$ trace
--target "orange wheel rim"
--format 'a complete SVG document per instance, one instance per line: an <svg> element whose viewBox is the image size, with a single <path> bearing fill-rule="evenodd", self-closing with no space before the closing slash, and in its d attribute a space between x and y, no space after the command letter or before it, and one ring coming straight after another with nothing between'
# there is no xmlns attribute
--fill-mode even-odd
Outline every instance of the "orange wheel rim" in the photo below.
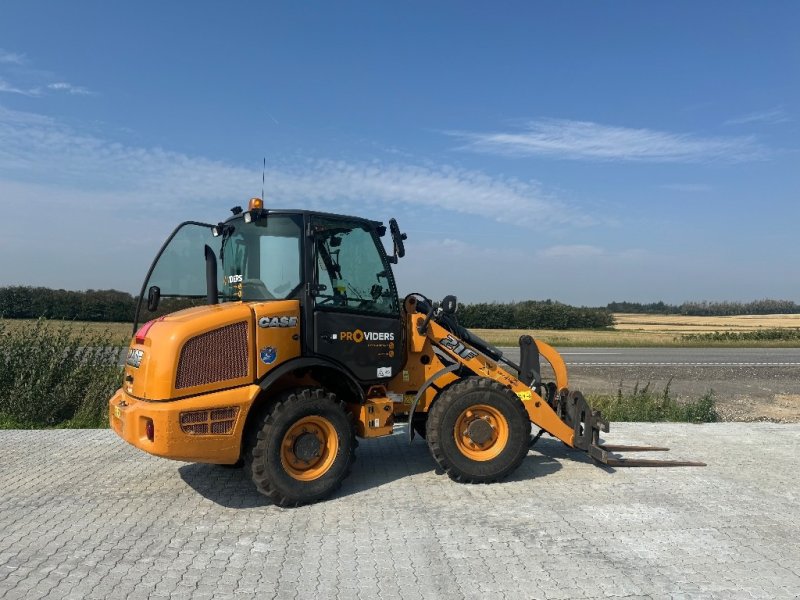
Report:
<svg viewBox="0 0 800 600"><path fill-rule="evenodd" d="M335 460L339 446L338 436L332 423L326 418L316 415L311 415L303 418L294 423L285 434L281 443L280 455L283 468L293 478L302 481L311 481L319 478L329 471Z"/></svg>
<svg viewBox="0 0 800 600"><path fill-rule="evenodd" d="M499 410L489 405L480 404L471 406L462 412L456 421L454 432L456 446L463 455L473 460L480 461L488 461L499 455L507 445L509 434L508 422Z"/></svg>

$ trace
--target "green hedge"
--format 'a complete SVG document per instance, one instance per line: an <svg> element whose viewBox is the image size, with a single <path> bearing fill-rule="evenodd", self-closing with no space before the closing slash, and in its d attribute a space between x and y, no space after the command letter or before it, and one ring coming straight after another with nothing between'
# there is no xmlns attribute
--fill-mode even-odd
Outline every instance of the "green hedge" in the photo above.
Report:
<svg viewBox="0 0 800 600"><path fill-rule="evenodd" d="M107 401L121 382L122 368L118 365L121 341L106 333L92 336L78 335L71 326L41 320L11 329L0 319L0 427L26 428L55 426L80 427L92 427L105 426L107 422Z"/></svg>
<svg viewBox="0 0 800 600"><path fill-rule="evenodd" d="M613 301L606 306L610 312L649 314L679 314L689 316L727 316L750 315L779 314L795 314L800 313L800 305L790 300L763 299L745 303L737 302L685 302L679 305L670 305L663 302L647 303L621 302Z"/></svg>
<svg viewBox="0 0 800 600"><path fill-rule="evenodd" d="M28 319L40 318L110 322L132 322L135 310L135 299L131 294L115 290L98 290L74 291L41 287L15 286L0 288L0 316L5 318Z"/></svg>

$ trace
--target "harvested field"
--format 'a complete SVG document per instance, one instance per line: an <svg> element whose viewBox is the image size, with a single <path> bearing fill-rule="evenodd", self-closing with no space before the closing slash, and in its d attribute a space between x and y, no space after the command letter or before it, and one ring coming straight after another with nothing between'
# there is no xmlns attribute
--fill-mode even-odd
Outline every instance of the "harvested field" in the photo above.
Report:
<svg viewBox="0 0 800 600"><path fill-rule="evenodd" d="M54 321L50 322L55 326L66 325L76 330L82 335L88 338L98 334L108 332L112 338L119 339L121 344L127 345L132 334L132 323L98 322L72 321ZM24 327L32 327L36 322L36 320L26 319L0 319L0 326L4 327L8 330L12 332Z"/></svg>
<svg viewBox="0 0 800 600"><path fill-rule="evenodd" d="M494 345L516 346L520 335L528 334L556 346L613 347L705 347L709 346L746 347L797 347L797 341L767 340L726 340L716 341L684 339L684 335L727 331L736 332L747 332L785 328L795 329L800 327L800 314L750 315L723 317L700 317L677 315L658 315L615 313L615 327L604 330L528 330L512 329L504 330L474 329L475 333Z"/></svg>
<svg viewBox="0 0 800 600"><path fill-rule="evenodd" d="M757 329L782 328L800 328L800 314L748 315L719 317L705 316L663 315L654 315L619 313L614 313L615 330L678 334L683 333L699 333L719 331L751 331Z"/></svg>

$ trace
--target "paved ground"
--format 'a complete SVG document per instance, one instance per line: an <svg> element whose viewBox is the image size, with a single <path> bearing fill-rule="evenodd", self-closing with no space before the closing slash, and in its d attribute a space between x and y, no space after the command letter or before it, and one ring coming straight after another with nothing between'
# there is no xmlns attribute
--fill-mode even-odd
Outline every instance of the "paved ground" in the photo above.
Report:
<svg viewBox="0 0 800 600"><path fill-rule="evenodd" d="M119 441L111 431L0 431L0 598L15 598L357 598L726 598L800 598L800 481L796 475L800 425L723 423L710 425L619 424L613 427L609 441L671 444L673 457L706 460L707 468L603 470L551 439L543 439L509 481L494 485L462 486L435 472L425 444L418 440L409 448L399 427L393 437L362 443L355 470L335 499L299 509L279 509L255 492L241 470L166 461L145 455Z"/></svg>

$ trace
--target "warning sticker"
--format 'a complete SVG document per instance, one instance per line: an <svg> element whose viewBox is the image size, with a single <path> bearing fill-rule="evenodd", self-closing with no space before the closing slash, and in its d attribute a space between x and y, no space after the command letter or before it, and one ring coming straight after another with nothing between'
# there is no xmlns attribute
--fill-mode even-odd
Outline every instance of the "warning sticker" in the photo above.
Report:
<svg viewBox="0 0 800 600"><path fill-rule="evenodd" d="M392 375L392 368L390 367L378 367L377 370L377 377L380 378L387 377L391 377Z"/></svg>
<svg viewBox="0 0 800 600"><path fill-rule="evenodd" d="M532 393L529 391L520 391L522 392L517 392L517 396L523 401L530 400L532 399Z"/></svg>

